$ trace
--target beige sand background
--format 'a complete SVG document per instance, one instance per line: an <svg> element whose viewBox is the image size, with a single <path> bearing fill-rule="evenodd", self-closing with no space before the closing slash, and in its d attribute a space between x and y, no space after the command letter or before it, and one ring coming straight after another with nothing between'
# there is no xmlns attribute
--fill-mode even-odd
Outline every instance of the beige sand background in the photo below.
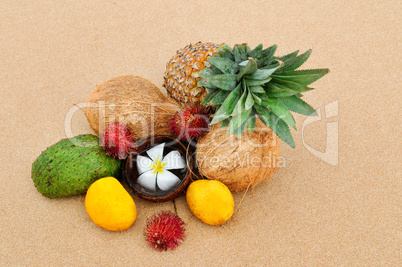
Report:
<svg viewBox="0 0 402 267"><path fill-rule="evenodd" d="M0 117L0 265L5 266L86 266L149 265L242 266L247 265L302 266L401 266L401 95L400 84L401 2L389 0L315 1L169 1L120 0L110 1L27 1L8 0L0 2ZM38 193L30 177L31 164L43 150L66 136L65 118L73 105L85 101L97 85L113 77L128 74L140 75L161 87L166 63L177 49L200 40L233 44L247 42L250 46L278 44L278 55L311 48L314 52L304 68L330 68L331 73L313 85L317 89L306 94L305 99L321 111L322 119L309 124L304 116L296 116L298 131L292 131L297 147L292 149L281 142L282 154L286 161L286 167L280 169L272 181L257 186L252 194L247 194L240 207L241 193L234 194L237 210L232 219L223 225L213 227L202 223L191 214L182 195L176 201L178 214L187 224L187 239L177 250L160 253L149 248L142 235L146 219L160 210L173 210L173 202L157 204L135 198L138 210L137 222L126 232L111 232L95 226L86 214L83 196L51 200ZM327 163L326 155L316 156L313 151L325 152L327 129L338 126L337 152L332 147L329 156L339 161L335 164ZM73 134L92 133L82 113L77 111L73 118Z"/></svg>

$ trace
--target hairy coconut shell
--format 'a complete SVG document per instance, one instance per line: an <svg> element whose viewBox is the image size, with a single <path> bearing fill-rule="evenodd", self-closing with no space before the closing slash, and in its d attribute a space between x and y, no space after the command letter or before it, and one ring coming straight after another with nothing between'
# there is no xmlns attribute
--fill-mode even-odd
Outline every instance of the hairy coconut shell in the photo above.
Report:
<svg viewBox="0 0 402 267"><path fill-rule="evenodd" d="M107 125L116 121L125 123L136 139L141 139L156 135L170 135L168 124L171 118L180 109L178 105L163 95L159 88L149 81L143 78L136 76L119 76L111 79L102 84L92 93L84 111L87 119L91 127L97 135L103 132Z"/></svg>
<svg viewBox="0 0 402 267"><path fill-rule="evenodd" d="M263 181L272 177L278 169L279 145L278 138L272 130L257 119L256 126L253 133L245 131L241 136L237 137L232 134L227 134L227 127L221 128L219 123L212 126L210 132L198 141L196 152L197 163L200 174L209 179L217 180L223 183L232 191L242 191L255 186Z"/></svg>

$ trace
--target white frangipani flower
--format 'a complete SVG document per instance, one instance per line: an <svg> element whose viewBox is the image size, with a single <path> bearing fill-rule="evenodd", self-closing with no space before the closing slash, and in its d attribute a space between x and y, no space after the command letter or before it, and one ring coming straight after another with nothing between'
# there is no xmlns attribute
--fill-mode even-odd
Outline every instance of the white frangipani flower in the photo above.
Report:
<svg viewBox="0 0 402 267"><path fill-rule="evenodd" d="M150 190L156 190L157 187L162 190L165 191L169 190L179 183L181 181L176 175L169 171L175 169L182 169L186 167L185 161L179 152L176 150L170 152L163 158L163 154L165 143L162 143L146 151L146 153L149 157L138 155L137 158L137 168L140 176L138 177L137 181L141 186Z"/></svg>

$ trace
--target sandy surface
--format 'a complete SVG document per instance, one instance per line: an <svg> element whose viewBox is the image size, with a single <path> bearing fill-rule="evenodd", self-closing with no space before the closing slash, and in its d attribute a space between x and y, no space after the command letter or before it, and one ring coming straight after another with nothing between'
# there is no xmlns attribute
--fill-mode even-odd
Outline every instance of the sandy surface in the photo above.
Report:
<svg viewBox="0 0 402 267"><path fill-rule="evenodd" d="M39 266L196 265L204 266L219 265L242 266L246 265L313 266L396 266L401 264L401 105L400 77L401 9L401 1L342 1L142 1L78 1L66 3L59 1L12 1L0 3L0 114L1 118L0 129L0 262L2 266ZM230 45L246 42L251 46L278 44L278 54L313 48L313 54L303 68L329 68L332 72L314 84L315 90L306 94L305 99L320 111L321 119L312 122L296 114L298 131L292 131L297 146L294 150L282 142L281 151L286 163L277 173L272 181L261 184L239 204L244 194L235 193L236 213L227 223L215 227L204 224L191 214L183 196L176 199L177 213L187 224L187 239L177 250L160 253L149 248L142 235L147 217L161 210L174 210L173 202L157 204L135 198L138 210L137 222L125 232L111 232L95 226L86 213L83 195L53 200L44 197L35 189L30 175L32 162L49 146L65 137L69 129L75 134L92 133L82 112L73 112L72 127L66 122L75 104L85 102L96 86L113 77L123 75L139 75L151 81L161 88L166 63L176 50L196 41L226 42Z"/></svg>

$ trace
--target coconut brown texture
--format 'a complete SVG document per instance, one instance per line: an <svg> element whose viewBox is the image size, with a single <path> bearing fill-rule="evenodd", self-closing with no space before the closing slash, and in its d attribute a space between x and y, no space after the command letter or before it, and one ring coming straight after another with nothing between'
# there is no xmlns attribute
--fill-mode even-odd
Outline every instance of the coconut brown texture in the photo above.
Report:
<svg viewBox="0 0 402 267"><path fill-rule="evenodd" d="M87 119L91 127L97 135L102 134L107 125L116 121L125 123L137 140L149 137L155 135L169 135L170 131L168 125L170 119L180 108L174 102L163 95L159 88L149 81L143 78L136 76L121 76L110 79L95 89L91 95L84 111Z"/></svg>
<svg viewBox="0 0 402 267"><path fill-rule="evenodd" d="M256 126L253 133L246 131L238 138L232 134L227 134L227 127L221 129L219 123L212 126L210 132L198 141L197 148L197 163L200 174L209 179L217 180L223 183L232 191L242 191L255 186L263 181L272 177L275 173L277 169L279 153L279 144L277 136L272 130L257 119Z"/></svg>

